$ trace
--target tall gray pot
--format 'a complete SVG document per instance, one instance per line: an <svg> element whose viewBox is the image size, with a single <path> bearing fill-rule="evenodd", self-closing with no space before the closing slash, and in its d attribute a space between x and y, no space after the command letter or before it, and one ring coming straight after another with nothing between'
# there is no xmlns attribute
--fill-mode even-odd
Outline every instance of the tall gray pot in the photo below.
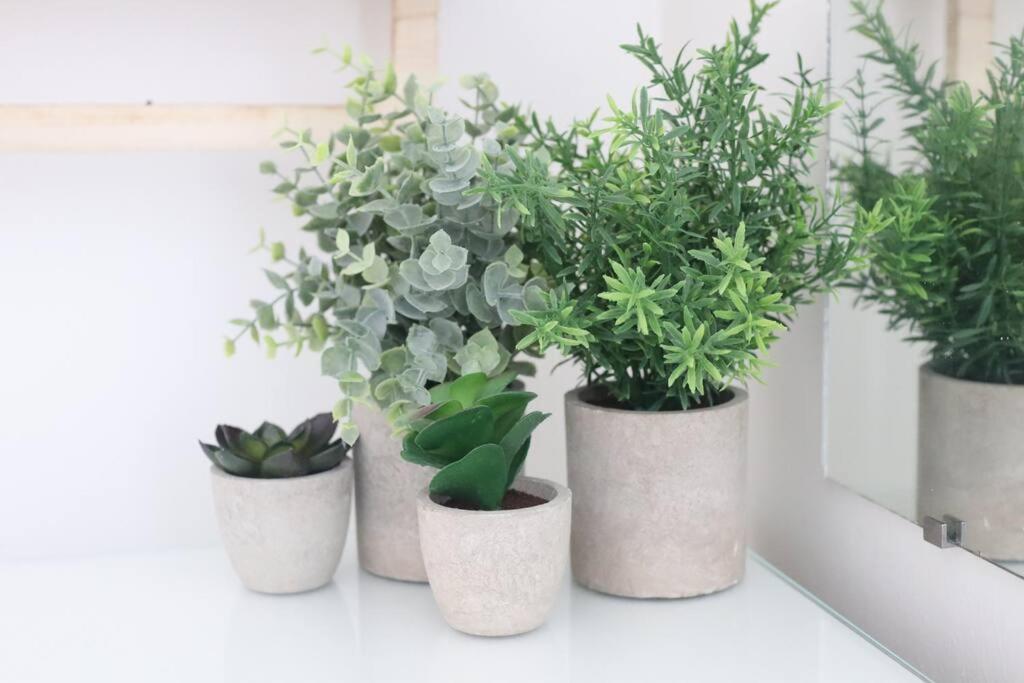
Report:
<svg viewBox="0 0 1024 683"><path fill-rule="evenodd" d="M963 380L942 375L923 364L919 376L918 515L940 518L950 515L967 522L963 546L994 560L1024 560L1024 386L986 383Z"/></svg>
<svg viewBox="0 0 1024 683"><path fill-rule="evenodd" d="M568 484L573 493L572 570L577 583L600 592L634 598L676 598L703 595L733 586L743 578L745 557L745 505L747 393L734 387L732 399L716 407L683 411L643 412L604 407L588 402L598 395L596 387L585 387L566 393Z"/></svg>
<svg viewBox="0 0 1024 683"><path fill-rule="evenodd" d="M393 436L393 429L380 410L357 404L354 411L354 417L361 434L354 447L357 538L359 564L364 570L386 578L425 583L427 577L422 558L418 533L416 497L420 490L428 484L433 470L404 461L401 457L401 442Z"/></svg>

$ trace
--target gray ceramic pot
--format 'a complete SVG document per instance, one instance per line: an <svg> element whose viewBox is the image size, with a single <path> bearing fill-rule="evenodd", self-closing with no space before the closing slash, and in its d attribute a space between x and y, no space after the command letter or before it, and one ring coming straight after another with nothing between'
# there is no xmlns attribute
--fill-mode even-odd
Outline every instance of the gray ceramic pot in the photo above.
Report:
<svg viewBox="0 0 1024 683"><path fill-rule="evenodd" d="M522 509L497 511L468 511L446 507L436 502L425 487L417 497L421 544L432 593L444 618L450 626L465 633L484 636L507 636L534 630L544 622L555 603L567 565L572 505L569 489L549 481L521 476L512 488L547 500L544 504Z"/></svg>
<svg viewBox="0 0 1024 683"><path fill-rule="evenodd" d="M597 387L583 387L566 394L568 481L573 497L572 569L576 582L591 589L620 596L640 598L676 598L702 595L734 586L743 577L745 557L745 504L747 395L742 389L732 388L733 398L720 406L682 411L645 412L603 407L588 402L600 394Z"/></svg>
<svg viewBox="0 0 1024 683"><path fill-rule="evenodd" d="M393 436L393 429L380 410L358 404L353 411L361 435L354 446L357 538L359 562L362 569L383 577L424 583L427 579L420 548L417 523L416 496L431 478L433 470L407 462L401 458L401 442Z"/></svg>
<svg viewBox="0 0 1024 683"><path fill-rule="evenodd" d="M319 588L331 581L341 559L347 534L352 498L353 469L351 459L345 458L336 468L313 475L278 479L260 479L235 476L211 465L211 472L214 501L224 544L231 563L245 586L252 590L265 593L295 593Z"/></svg>
<svg viewBox="0 0 1024 683"><path fill-rule="evenodd" d="M966 522L964 547L996 560L1024 560L1024 386L983 383L957 379L938 374L925 365L920 368L919 387L918 515L940 518L948 514Z"/></svg>

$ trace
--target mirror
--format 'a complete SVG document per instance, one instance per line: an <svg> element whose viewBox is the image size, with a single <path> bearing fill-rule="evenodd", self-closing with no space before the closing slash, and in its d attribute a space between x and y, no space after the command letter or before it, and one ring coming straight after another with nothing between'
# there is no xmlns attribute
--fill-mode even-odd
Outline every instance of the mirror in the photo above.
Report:
<svg viewBox="0 0 1024 683"><path fill-rule="evenodd" d="M866 267L830 302L827 317L825 387L825 462L828 476L913 522L963 520L963 547L1024 576L1024 42L1024 4L1017 0L833 0L831 20L831 78L834 98L843 101L832 117L829 146L830 174L837 192L862 204L864 212L846 217L865 232Z"/></svg>

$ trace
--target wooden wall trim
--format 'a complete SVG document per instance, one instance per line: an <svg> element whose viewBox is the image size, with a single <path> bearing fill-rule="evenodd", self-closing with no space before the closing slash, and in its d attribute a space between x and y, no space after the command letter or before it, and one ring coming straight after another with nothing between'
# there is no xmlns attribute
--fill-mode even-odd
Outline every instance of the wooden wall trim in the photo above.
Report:
<svg viewBox="0 0 1024 683"><path fill-rule="evenodd" d="M0 152L86 152L107 151L272 149L276 144L272 134L286 124L294 128L310 127L320 134L338 128L346 117L341 105L229 104L33 104L0 104ZM391 56L400 74L417 73L428 80L437 74L437 17L440 0L391 0Z"/></svg>
<svg viewBox="0 0 1024 683"><path fill-rule="evenodd" d="M76 152L205 149L216 150L267 149L276 145L272 135L284 125L299 129L310 127L320 134L338 128L345 118L344 107L313 105L218 105L214 104L180 105L61 104L57 105L0 105L0 150L9 152L48 151L72 151Z"/></svg>
<svg viewBox="0 0 1024 683"><path fill-rule="evenodd" d="M990 66L993 55L992 45L994 22L994 0L947 0L947 26L946 79L966 82L976 90L987 85L986 71Z"/></svg>
<svg viewBox="0 0 1024 683"><path fill-rule="evenodd" d="M415 73L424 80L436 77L438 73L438 37L437 24L440 1L436 0L392 0L392 57L397 73L404 75Z"/></svg>

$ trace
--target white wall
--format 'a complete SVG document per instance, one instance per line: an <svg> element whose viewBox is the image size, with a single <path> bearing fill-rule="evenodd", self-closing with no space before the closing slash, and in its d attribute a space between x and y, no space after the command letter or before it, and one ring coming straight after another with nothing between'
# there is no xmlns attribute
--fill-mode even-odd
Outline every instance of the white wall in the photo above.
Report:
<svg viewBox="0 0 1024 683"><path fill-rule="evenodd" d="M265 259L245 255L263 224L274 234L290 234L290 219L286 206L273 204L256 167L262 155L198 152L115 155L9 155L0 159L5 264L0 273L0 287L8 293L5 330L0 340L0 375L4 378L0 401L5 426L0 443L5 472L0 487L0 558L45 556L198 544L215 541L205 462L195 439L210 440L217 421L255 427L265 416L290 424L333 405L333 386L320 378L316 358L265 360L257 348L241 343L238 357L226 361L220 349L228 318L248 315L248 299L270 294L260 269Z"/></svg>
<svg viewBox="0 0 1024 683"><path fill-rule="evenodd" d="M3 0L0 33L0 101L31 103L82 103L167 102L298 103L336 102L341 84L327 58L310 59L310 51L328 40L332 46L347 42L382 59L388 55L387 3L370 0L215 0L176 0L172 2L151 2L136 0Z"/></svg>
<svg viewBox="0 0 1024 683"><path fill-rule="evenodd" d="M254 428L264 417L290 424L333 405L334 386L320 376L316 357L267 361L256 347L242 343L237 357L227 361L220 350L228 319L249 314L248 299L270 296L260 257L247 255L260 226L293 244L299 231L286 205L273 201L270 178L258 174L257 163L270 153L199 152L80 154L8 154L0 157L0 235L3 246L0 287L6 294L0 348L0 464L0 560L199 545L216 541L205 460L195 441L210 438L218 421ZM388 52L388 33L379 6L354 0L313 0L216 3L64 2L4 2L0 32L0 101L13 102L177 101L182 102L337 102L341 81L328 60L308 54L325 36L336 44L347 41L384 59Z"/></svg>
<svg viewBox="0 0 1024 683"><path fill-rule="evenodd" d="M993 29L993 41L997 43L1006 43L1011 36L1019 37L1024 29L1024 4L1016 0L995 0L993 7L994 16Z"/></svg>

